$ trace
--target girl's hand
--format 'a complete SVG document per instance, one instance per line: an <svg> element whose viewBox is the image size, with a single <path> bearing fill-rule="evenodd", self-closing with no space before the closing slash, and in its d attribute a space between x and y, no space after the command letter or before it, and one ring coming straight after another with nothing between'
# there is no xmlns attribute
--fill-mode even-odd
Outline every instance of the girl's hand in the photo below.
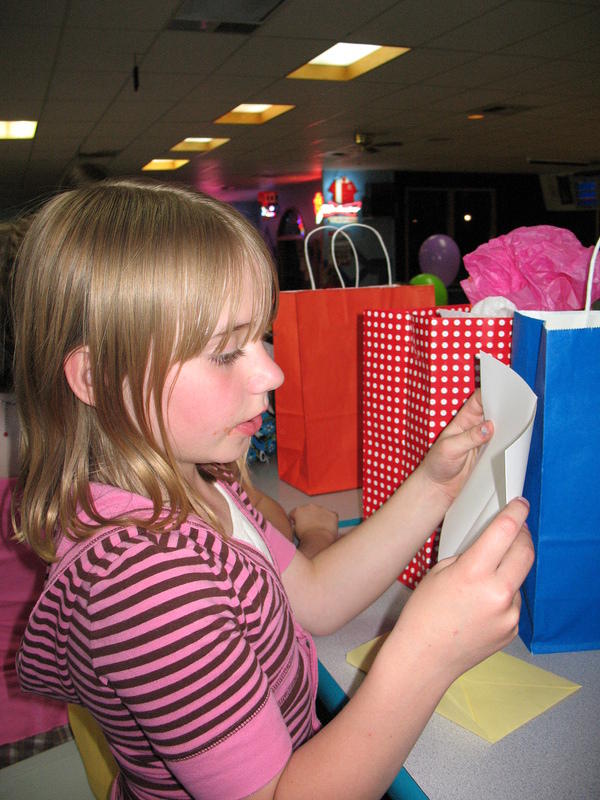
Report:
<svg viewBox="0 0 600 800"><path fill-rule="evenodd" d="M521 600L519 589L533 563L534 551L530 535L525 523L529 506L522 498L510 502L469 549L459 556L441 561L428 574L415 590L403 611L391 636L398 630L415 642L431 669L438 662L439 670L452 680L477 663L508 644L517 634Z"/></svg>
<svg viewBox="0 0 600 800"><path fill-rule="evenodd" d="M425 457L419 468L425 477L451 501L457 496L471 471L477 458L480 447L489 441L493 433L493 422L484 421L480 390L476 390L470 397L452 420L439 436Z"/></svg>
<svg viewBox="0 0 600 800"><path fill-rule="evenodd" d="M311 558L321 550L326 548L338 538L338 515L334 512L319 505L310 503L293 509L289 514L289 518L293 526L294 532L300 543L299 548L307 557Z"/></svg>

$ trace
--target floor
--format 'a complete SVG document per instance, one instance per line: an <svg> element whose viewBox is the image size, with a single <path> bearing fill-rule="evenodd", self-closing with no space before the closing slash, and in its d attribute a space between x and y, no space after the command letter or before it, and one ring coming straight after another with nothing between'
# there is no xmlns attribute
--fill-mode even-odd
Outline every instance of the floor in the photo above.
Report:
<svg viewBox="0 0 600 800"><path fill-rule="evenodd" d="M74 741L70 741L0 770L0 800L95 800L90 790L82 763Z"/></svg>

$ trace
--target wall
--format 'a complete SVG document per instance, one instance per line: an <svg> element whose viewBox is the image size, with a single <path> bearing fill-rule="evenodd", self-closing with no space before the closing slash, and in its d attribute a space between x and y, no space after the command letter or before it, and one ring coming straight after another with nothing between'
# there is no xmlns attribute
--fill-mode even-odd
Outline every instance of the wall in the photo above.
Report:
<svg viewBox="0 0 600 800"><path fill-rule="evenodd" d="M359 188L365 211L369 214L359 219L380 228L386 242L394 269L395 279L404 283L420 271L415 247L408 247L407 189L489 189L493 198L490 227L473 233L464 252L468 252L491 237L501 235L521 226L550 225L570 229L585 246L593 245L597 239L598 211L550 211L546 209L538 176L534 174L391 172L364 171L355 182ZM326 200L330 199L328 192L333 177L345 175L349 170L340 169L324 171L322 180L270 187L279 194L279 213L275 219L260 218L258 201L246 201L240 209L254 220L277 258L277 231L282 215L288 207L295 207L300 212L307 232L316 227L312 203L315 193L321 190ZM434 233L453 233L448 228L445 219L439 223L430 222L433 227L425 236ZM452 300L459 303L463 298L458 287ZM462 267L456 283L467 276ZM431 212L431 220L435 220L435 211ZM351 170L352 175L359 171Z"/></svg>
<svg viewBox="0 0 600 800"><path fill-rule="evenodd" d="M321 180L315 180L306 182L284 185L276 185L268 190L278 192L279 210L277 216L273 218L260 218L259 228L272 249L276 249L278 227L282 216L288 208L293 207L298 210L303 220L306 232L312 230L315 226L314 214L312 200L317 191L321 191Z"/></svg>
<svg viewBox="0 0 600 800"><path fill-rule="evenodd" d="M492 220L489 230L481 234L480 241L472 237L467 248L460 248L463 253L471 252L475 247L493 237L508 233L518 227L526 226L549 225L565 228L573 232L584 246L594 245L598 234L598 210L574 211L550 211L546 209L538 175L527 174L395 172L393 200L397 222L396 231L397 235L398 273L399 280L407 280L419 271L417 254L418 250L413 243L409 246L411 220L409 218L407 204L407 190L411 188L426 189L489 189L493 198ZM433 233L446 233L453 236L453 231L445 225L446 220L440 211L439 229L423 232L421 239ZM467 276L462 266L456 282L456 291L449 293L453 302L462 302L464 297L457 283ZM431 213L429 225L434 225L435 213Z"/></svg>

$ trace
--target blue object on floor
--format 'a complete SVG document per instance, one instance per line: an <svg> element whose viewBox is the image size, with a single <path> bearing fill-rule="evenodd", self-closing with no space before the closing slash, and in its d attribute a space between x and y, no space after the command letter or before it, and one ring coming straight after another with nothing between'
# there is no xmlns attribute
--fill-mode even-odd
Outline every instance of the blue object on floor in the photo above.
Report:
<svg viewBox="0 0 600 800"><path fill-rule="evenodd" d="M258 432L252 437L247 456L247 460L250 464L258 462L268 462L271 455L275 454L276 448L276 432L275 419L274 415L267 411L262 414L262 425Z"/></svg>
<svg viewBox="0 0 600 800"><path fill-rule="evenodd" d="M362 518L353 518L349 519L345 519L338 522L338 527L341 528L350 527L354 527L358 525L362 522Z"/></svg>

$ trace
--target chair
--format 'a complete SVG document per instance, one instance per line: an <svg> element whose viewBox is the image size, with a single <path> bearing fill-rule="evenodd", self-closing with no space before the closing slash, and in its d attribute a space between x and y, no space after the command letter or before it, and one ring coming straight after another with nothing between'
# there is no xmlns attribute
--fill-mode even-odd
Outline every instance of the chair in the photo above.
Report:
<svg viewBox="0 0 600 800"><path fill-rule="evenodd" d="M68 718L75 741L81 757L90 787L96 800L110 800L112 785L118 774L118 766L109 748L105 737L99 725L87 709L77 705L68 704Z"/></svg>

